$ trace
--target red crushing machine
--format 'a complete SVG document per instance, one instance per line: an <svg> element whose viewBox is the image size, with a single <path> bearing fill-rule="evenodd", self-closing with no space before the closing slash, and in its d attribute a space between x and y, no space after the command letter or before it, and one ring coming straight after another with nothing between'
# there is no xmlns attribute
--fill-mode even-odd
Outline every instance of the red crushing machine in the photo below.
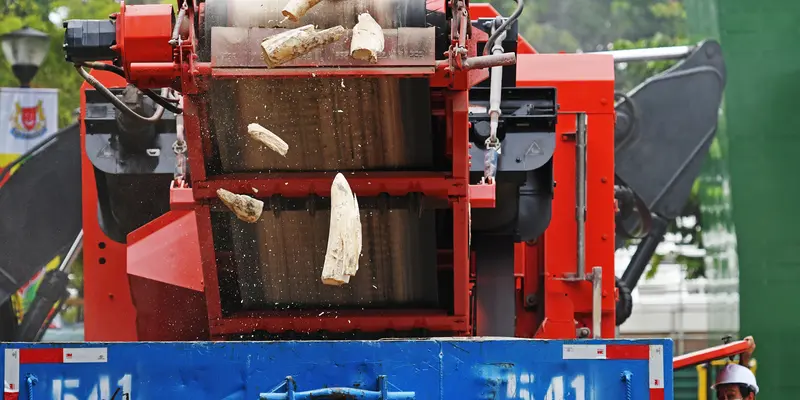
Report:
<svg viewBox="0 0 800 400"><path fill-rule="evenodd" d="M107 20L67 20L64 52L86 81L81 94L81 114L86 340L99 341L356 338L427 336L509 336L558 339L614 337L620 300L629 314L629 291L619 300L613 255L621 232L614 218L661 204L664 191L641 200L634 176L643 172L634 153L644 154L635 142L620 153L615 117L628 117L622 137L651 122L648 103L638 102L639 113L631 112L636 94L617 102L614 54L538 54L518 33L517 19L525 6L520 0L513 15L504 19L491 6L462 0L324 0L298 22L285 21L280 13L284 0L190 0L178 4L126 5ZM364 234L359 273L346 286L325 286L320 279L330 216L331 181L342 172L358 197ZM264 38L307 24L326 29L341 24L348 32L343 39L275 68L266 68L259 45ZM363 12L369 12L384 30L385 47L375 64L349 58L350 30ZM221 189L262 199L266 209L256 224L243 223L224 207L215 194ZM248 123L261 123L290 145L286 157L254 144L245 134ZM713 80L705 110L712 110L713 128L725 79ZM704 62L721 62L718 43L703 43ZM671 159L697 158L709 135ZM655 167L664 174L662 189L671 186L682 167Z"/></svg>

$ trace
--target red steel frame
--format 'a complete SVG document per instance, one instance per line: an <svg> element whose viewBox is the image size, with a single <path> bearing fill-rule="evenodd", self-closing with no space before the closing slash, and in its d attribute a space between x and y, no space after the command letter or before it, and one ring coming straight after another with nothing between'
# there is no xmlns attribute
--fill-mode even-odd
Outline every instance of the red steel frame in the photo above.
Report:
<svg viewBox="0 0 800 400"><path fill-rule="evenodd" d="M98 196L96 182L95 169L86 153L86 125L81 122L81 156L83 204L82 210L84 237L84 306L85 314L84 335L86 341L138 341L136 333L136 310L132 302L127 273L126 245L110 240L102 230L98 221ZM125 80L111 73L100 71L93 71L93 75L110 87L124 86ZM84 82L81 92L81 121L86 117L86 103L85 90L92 88Z"/></svg>
<svg viewBox="0 0 800 400"><path fill-rule="evenodd" d="M193 29L189 29L187 40L167 57L166 46L171 34L171 5L124 6L118 20L117 49L123 56L127 79L141 88L174 87L184 92L184 119L192 177L191 188L181 182L172 187L172 210L129 235L127 246L112 241L103 234L98 225L94 168L83 153L84 212L86 244L86 340L180 340L212 338L253 331L377 331L421 328L469 335L472 321L470 302L471 282L468 236L469 207L494 207L494 186L469 185L468 88L488 77L487 70L455 71L449 74L441 67L422 72L430 78L435 108L433 114L447 116L448 153L453 159L450 173L374 173L347 177L354 192L360 196L373 196L384 191L398 196L413 191L449 199L454 215L453 275L454 279L454 313L423 311L359 313L336 318L300 313L244 313L222 316L211 226L209 202L219 187L238 193L251 193L254 187L262 195L280 194L287 197L329 194L332 175L305 173L263 176L244 174L208 177L204 162L212 146L205 125L207 110L198 97L212 77L226 79L240 76L237 72L215 73L209 64L196 62ZM589 116L589 141L590 165L588 175L587 266L603 266L603 337L614 336L613 207L613 61L610 56L586 55L533 55L533 48L522 40L519 45L518 86L556 86L561 112L586 112ZM559 280L566 272L574 272L575 227L574 212L574 145L569 134L575 130L574 115L562 114L558 122L559 140L554 160L556 186L552 222L544 236L534 243L516 245L519 299L542 290L537 277L544 273L544 312L541 316L526 309L523 301L517 308L517 336L556 338L575 337L574 319L587 326L591 316L591 283ZM497 16L497 12L487 4L470 5L471 19ZM477 56L476 42L487 39L484 33L474 28L467 44L468 56ZM122 79L102 71L92 72L108 86L124 86ZM380 75L387 73L376 68L345 69L349 74ZM282 76L308 76L308 70L290 70ZM189 8L186 16L195 22L195 8ZM82 94L82 112L85 112L85 98Z"/></svg>
<svg viewBox="0 0 800 400"><path fill-rule="evenodd" d="M587 141L586 274L595 266L602 266L602 322L600 338L615 338L614 207L614 62L612 56L579 54L518 55L517 86L556 86L559 111L557 126L557 142L553 162L554 178L555 182L551 221L543 236L533 243L520 243L516 245L515 274L517 278L517 319L516 336L556 339L574 338L578 327L591 327L591 282L586 280L577 281L563 280L571 273L575 273L577 262L577 225L575 217L576 152L575 147L576 113L587 113ZM527 309L525 303L528 296L542 292L543 314L537 314Z"/></svg>
<svg viewBox="0 0 800 400"><path fill-rule="evenodd" d="M148 282L131 292L158 292L151 285L162 284L195 292L202 287L211 337L257 330L268 331L338 331L347 330L378 331L420 328L466 334L470 331L470 289L468 230L469 206L494 206L494 186L470 186L468 146L468 88L489 76L486 70L447 70L440 65L436 68L395 71L367 68L352 69L341 72L355 76L417 73L429 76L433 90L439 93L442 107L438 112L448 117L447 132L453 169L447 174L381 174L357 175L347 178L358 196L376 195L381 192L399 195L414 191L449 199L453 211L455 236L453 245L454 309L452 314L408 311L390 318L362 313L336 318L297 318L303 314L243 313L223 318L219 296L219 288L211 228L209 201L218 188L250 193L253 187L265 196L280 194L287 197L304 197L312 193L324 196L329 194L331 175L302 173L268 177L236 175L207 177L203 160L210 151L211 144L203 123L207 118L205 106L196 95L202 92L209 78L228 79L246 75L253 79L307 76L308 70L284 70L276 76L274 70L267 74L239 73L235 70L214 71L209 64L195 62L193 29L188 30L189 39L174 52L167 45L172 29L172 7L167 5L127 6L123 4L121 12L115 16L118 22L117 50L122 56L128 80L141 88L172 86L184 92L184 118L192 178L191 188L175 187L174 192L192 191L193 203L185 199L173 203L174 210L129 235L126 255L128 267L122 270L130 276L132 286L141 278ZM196 243L200 255L163 256L175 250L156 238L182 238L184 246ZM476 40L487 36L476 31L472 39L465 42L470 57L477 56ZM201 259L202 278L189 266ZM196 219L196 227L187 226L186 217L192 213ZM195 6L186 10L190 21L195 21ZM196 242L185 232L193 228L197 231ZM163 273L164 268L177 268L173 273ZM141 301L154 297L140 295ZM139 340L146 333L138 332ZM461 24L462 36L466 24Z"/></svg>
<svg viewBox="0 0 800 400"><path fill-rule="evenodd" d="M235 193L252 193L252 187L265 197L276 194L288 197L306 197L311 194L329 196L333 174L297 173L266 177L255 175L230 175L223 177L209 177L205 170L204 156L210 153L209 135L203 135L201 131L205 106L192 96L187 97L185 119L193 192L197 204L195 208L204 275L206 301L211 335L215 337L255 331L276 332L358 331L369 332L421 329L467 334L470 330L469 307L469 260L468 227L470 198L474 192L469 189L468 90L473 82L477 82L489 76L486 71L454 71L451 75L440 69L420 72L430 75L431 87L441 90L444 100L444 114L448 117L447 130L452 158L452 170L447 174L420 174L374 173L349 175L348 180L354 193L360 197L375 196L384 191L392 195L404 195L412 191L449 199L453 213L453 260L454 310L449 316L444 310L437 313L408 310L400 312L342 312L329 316L300 312L247 312L224 316L221 307L218 271L211 232L211 216L209 200L215 198L217 189L224 188ZM399 73L376 68L358 68L338 72L338 76L382 76ZM288 69L281 74L272 72L268 75L276 78L307 76L309 71ZM212 71L217 79L237 78L244 74L231 73L219 74ZM469 56L477 56L476 42L471 40L468 44ZM262 79L266 76L261 71L247 74L249 78Z"/></svg>
<svg viewBox="0 0 800 400"><path fill-rule="evenodd" d="M750 348L750 344L746 340L741 340L701 350L679 356L673 358L673 369L676 370L723 358L730 357L747 352Z"/></svg>

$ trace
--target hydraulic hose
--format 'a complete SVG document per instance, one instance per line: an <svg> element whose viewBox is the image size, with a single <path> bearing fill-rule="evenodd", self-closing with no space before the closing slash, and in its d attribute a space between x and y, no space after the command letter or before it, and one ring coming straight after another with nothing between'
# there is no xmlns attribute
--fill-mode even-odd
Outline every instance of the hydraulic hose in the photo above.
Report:
<svg viewBox="0 0 800 400"><path fill-rule="evenodd" d="M517 6L515 10L511 15L489 38L483 51L483 55L488 55L494 45L494 42L498 39L500 35L504 32L518 19L522 12L524 7L524 0L514 0L517 2Z"/></svg>
<svg viewBox="0 0 800 400"><path fill-rule="evenodd" d="M83 64L75 64L74 66L83 79L98 91L118 109L125 114L139 121L147 123L154 123L160 120L163 115L165 109L175 107L169 101L149 90L145 90L144 93L158 104L158 106L154 114L149 117L145 117L137 113L131 109L120 100L107 88L95 78L86 72ZM111 68L102 68L108 71L119 73L119 72ZM175 111L169 110L173 112L182 110L174 108Z"/></svg>

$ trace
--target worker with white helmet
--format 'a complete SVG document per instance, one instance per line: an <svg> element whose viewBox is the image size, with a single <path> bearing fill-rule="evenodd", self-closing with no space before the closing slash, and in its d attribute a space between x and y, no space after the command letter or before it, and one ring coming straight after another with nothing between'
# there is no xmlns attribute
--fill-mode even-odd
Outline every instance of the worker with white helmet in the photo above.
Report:
<svg viewBox="0 0 800 400"><path fill-rule="evenodd" d="M727 364L717 375L716 381L712 388L716 391L716 395L717 400L754 400L759 390L755 376L747 366L749 364L750 358L755 348L755 343L752 337L748 337L744 339L751 344L747 352L740 355L740 364Z"/></svg>

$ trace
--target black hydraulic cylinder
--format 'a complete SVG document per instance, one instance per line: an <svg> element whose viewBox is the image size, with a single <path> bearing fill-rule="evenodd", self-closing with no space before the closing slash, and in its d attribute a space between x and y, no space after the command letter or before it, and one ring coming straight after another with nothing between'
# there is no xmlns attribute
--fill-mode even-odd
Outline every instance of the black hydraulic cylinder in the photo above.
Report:
<svg viewBox="0 0 800 400"><path fill-rule="evenodd" d="M65 300L68 296L67 286L69 282L69 278L67 273L58 269L47 272L44 276L29 310L24 314L23 319L18 331L17 340L25 342L32 342L40 338L40 332L46 329L45 324L50 320L49 316L55 305Z"/></svg>
<svg viewBox="0 0 800 400"><path fill-rule="evenodd" d="M670 221L658 215L654 215L652 221L650 232L639 244L636 251L630 261L628 266L623 274L622 279L625 285L631 290L635 288L652 257L658 245L663 239L667 231Z"/></svg>
<svg viewBox="0 0 800 400"><path fill-rule="evenodd" d="M11 298L8 298L0 304L0 342L8 342L15 341L17 336L18 326L17 316Z"/></svg>

